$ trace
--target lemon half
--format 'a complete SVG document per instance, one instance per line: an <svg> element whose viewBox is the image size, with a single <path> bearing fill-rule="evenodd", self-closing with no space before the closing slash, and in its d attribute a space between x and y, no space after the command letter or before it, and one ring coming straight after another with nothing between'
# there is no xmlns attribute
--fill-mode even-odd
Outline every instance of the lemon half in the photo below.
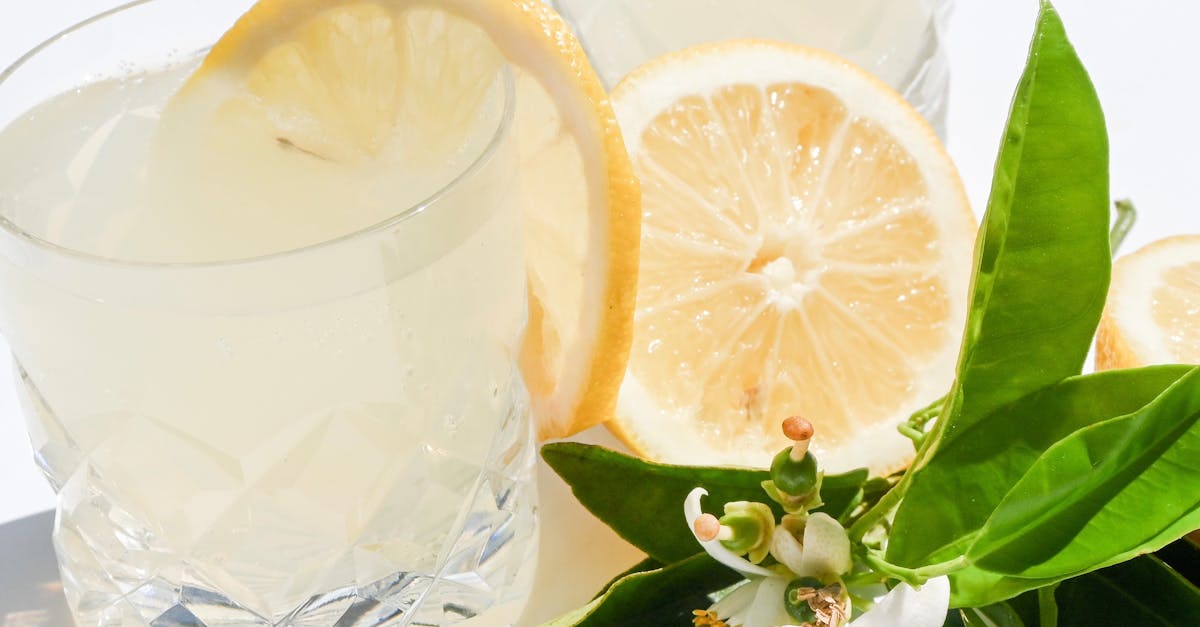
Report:
<svg viewBox="0 0 1200 627"><path fill-rule="evenodd" d="M894 471L911 460L913 445L896 432L897 423L950 389L967 309L967 293L976 224L955 167L927 122L892 89L849 63L822 52L782 42L747 40L696 47L661 57L634 71L613 90L614 105L644 190L642 252L632 352L613 428L633 449L653 459L679 463L763 466L786 444L779 422L790 415L803 415L817 427L813 448L825 469L836 471L869 465L877 474Z"/></svg>

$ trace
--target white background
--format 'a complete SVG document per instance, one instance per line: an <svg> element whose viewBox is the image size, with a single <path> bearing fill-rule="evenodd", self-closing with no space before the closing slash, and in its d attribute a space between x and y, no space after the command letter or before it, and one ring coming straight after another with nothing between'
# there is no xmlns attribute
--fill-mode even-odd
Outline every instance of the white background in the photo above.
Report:
<svg viewBox="0 0 1200 627"><path fill-rule="evenodd" d="M1141 212L1141 220L1126 243L1126 251L1172 233L1200 232L1200 206L1195 191L1200 174L1200 87L1195 79L1200 43L1194 29L1200 22L1200 3L1176 0L1059 0L1057 4L1080 56L1090 70L1107 115L1111 141L1113 198L1134 198ZM992 165L1012 91L1022 67L1037 8L1036 0L958 0L948 38L952 72L948 131L950 151L960 169L976 211L981 213L988 192ZM52 494L32 464L31 452L12 389L7 359L0 362L0 523L53 507ZM23 52L64 27L115 4L114 0L0 0L0 67L6 66Z"/></svg>

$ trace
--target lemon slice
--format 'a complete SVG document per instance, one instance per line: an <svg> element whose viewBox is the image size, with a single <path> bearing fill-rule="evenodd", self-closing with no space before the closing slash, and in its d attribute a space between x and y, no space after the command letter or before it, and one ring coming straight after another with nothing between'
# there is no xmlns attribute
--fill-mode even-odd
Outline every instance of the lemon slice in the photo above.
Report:
<svg viewBox="0 0 1200 627"><path fill-rule="evenodd" d="M778 428L783 417L802 414L817 426L813 448L824 468L837 471L866 465L883 474L909 462L913 446L896 431L897 423L950 388L966 312L975 223L955 168L927 123L893 90L847 62L808 48L776 42L747 40L693 48L659 58L633 72L613 90L614 105L643 188L643 236L633 347L613 429L637 452L667 462L763 466L788 442Z"/></svg>
<svg viewBox="0 0 1200 627"><path fill-rule="evenodd" d="M279 162L273 166L285 184L277 194L296 193L318 177L407 168L421 161L436 161L459 149L502 65L511 64L516 71L515 127L524 210L531 314L519 359L542 438L565 436L610 417L628 352L639 236L640 192L606 95L579 45L562 20L542 3L522 0L262 0L225 34L167 107L161 125L203 138L205 145L238 145L237 154L209 150L205 166L236 169L236 159ZM297 222L321 216L297 216ZM302 160L278 155L306 155Z"/></svg>
<svg viewBox="0 0 1200 627"><path fill-rule="evenodd" d="M1109 296L1097 335L1096 368L1100 370L1175 363L1200 364L1200 266L1200 235L1184 235L1162 239L1121 258L1114 264Z"/></svg>

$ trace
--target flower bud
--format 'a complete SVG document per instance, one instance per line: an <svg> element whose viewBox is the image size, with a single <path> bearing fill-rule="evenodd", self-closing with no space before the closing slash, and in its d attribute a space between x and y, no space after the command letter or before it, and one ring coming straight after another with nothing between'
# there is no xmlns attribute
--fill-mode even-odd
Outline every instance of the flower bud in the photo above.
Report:
<svg viewBox="0 0 1200 627"><path fill-rule="evenodd" d="M772 537L775 527L774 515L768 506L762 503L741 501L728 503L724 507L725 515L719 519L721 527L731 531L730 538L720 540L724 547L737 554L745 554L752 563L760 563L769 552Z"/></svg>
<svg viewBox="0 0 1200 627"><path fill-rule="evenodd" d="M779 452L773 460L770 470L771 478L776 488L783 494L797 497L810 495L817 486L818 478L818 468L816 459L811 452L807 452L798 460L793 459L792 451L790 447Z"/></svg>

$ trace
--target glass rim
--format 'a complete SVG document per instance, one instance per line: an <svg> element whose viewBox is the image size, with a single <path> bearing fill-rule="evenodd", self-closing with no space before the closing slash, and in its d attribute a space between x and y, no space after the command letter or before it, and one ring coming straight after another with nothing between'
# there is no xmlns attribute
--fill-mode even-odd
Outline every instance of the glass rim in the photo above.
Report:
<svg viewBox="0 0 1200 627"><path fill-rule="evenodd" d="M144 261L96 254L65 246L31 233L4 214L0 212L0 229L19 240L50 254L99 265L145 269L190 269L227 267L274 261L315 252L378 234L421 214L458 188L486 166L494 157L511 128L515 115L516 86L512 68L506 65L501 72L502 92L504 101L499 120L487 143L475 157L450 180L421 200L402 209L382 220L359 229L330 238L284 250L252 256L200 261L170 262ZM98 13L63 29L30 49L0 72L0 92L4 89L8 80L24 66L42 52L67 37L88 27L143 5L160 2L164 0L135 0Z"/></svg>

